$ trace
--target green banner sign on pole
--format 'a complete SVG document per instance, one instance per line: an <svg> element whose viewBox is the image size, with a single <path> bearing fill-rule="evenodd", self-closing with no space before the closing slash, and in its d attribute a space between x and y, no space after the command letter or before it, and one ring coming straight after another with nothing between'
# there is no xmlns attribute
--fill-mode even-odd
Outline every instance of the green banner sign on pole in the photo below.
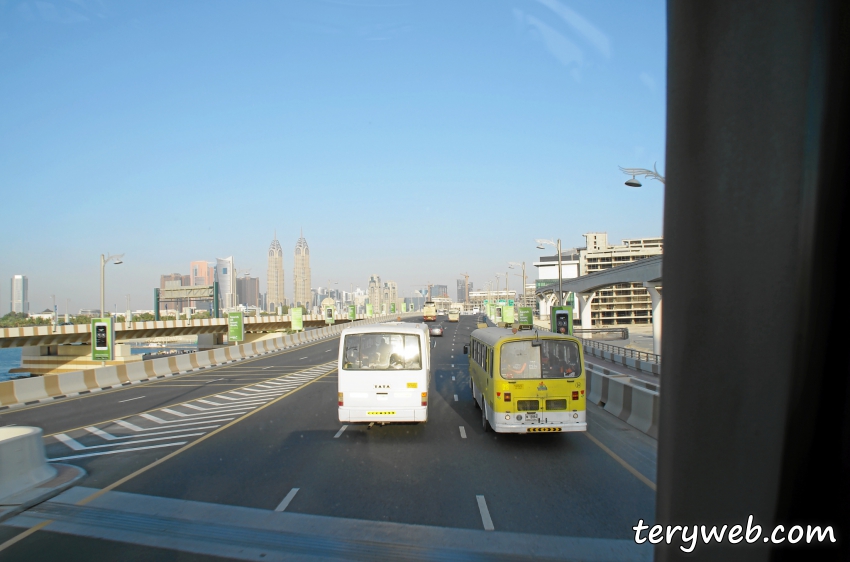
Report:
<svg viewBox="0 0 850 562"><path fill-rule="evenodd" d="M303 331L303 309L299 307L295 307L290 309L291 329L294 331Z"/></svg>
<svg viewBox="0 0 850 562"><path fill-rule="evenodd" d="M324 313L326 325L327 324L334 324L335 320L335 315L334 317L335 312L334 308L329 306L325 308L325 315Z"/></svg>
<svg viewBox="0 0 850 562"><path fill-rule="evenodd" d="M533 325L533 307L519 307L519 323L521 327L530 329Z"/></svg>
<svg viewBox="0 0 850 562"><path fill-rule="evenodd" d="M514 324L514 310L513 306L507 306L502 309L502 316L504 324Z"/></svg>
<svg viewBox="0 0 850 562"><path fill-rule="evenodd" d="M513 306L515 305L515 301L513 299L509 299L508 302L509 306Z"/></svg>
<svg viewBox="0 0 850 562"><path fill-rule="evenodd" d="M351 304L353 305L348 305L348 319L353 322L356 318L356 309L355 305Z"/></svg>
<svg viewBox="0 0 850 562"><path fill-rule="evenodd" d="M114 358L114 343L115 339L114 328L114 324L111 317L105 318L95 318L91 319L91 330L92 336L91 347L93 360L106 361L112 361Z"/></svg>
<svg viewBox="0 0 850 562"><path fill-rule="evenodd" d="M402 303L402 312L408 312L408 306L406 302Z"/></svg>
<svg viewBox="0 0 850 562"><path fill-rule="evenodd" d="M369 317L373 317L373 305L371 304L366 304L366 316Z"/></svg>
<svg viewBox="0 0 850 562"><path fill-rule="evenodd" d="M396 303L392 302L390 304L389 302L390 314L395 314L396 312Z"/></svg>
<svg viewBox="0 0 850 562"><path fill-rule="evenodd" d="M242 312L227 312L228 324L228 342L240 342L244 341L244 318Z"/></svg>

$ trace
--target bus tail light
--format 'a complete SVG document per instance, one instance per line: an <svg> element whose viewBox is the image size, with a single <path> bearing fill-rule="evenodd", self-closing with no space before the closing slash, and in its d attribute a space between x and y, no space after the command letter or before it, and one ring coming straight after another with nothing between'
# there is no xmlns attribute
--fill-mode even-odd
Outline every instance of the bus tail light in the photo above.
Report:
<svg viewBox="0 0 850 562"><path fill-rule="evenodd" d="M421 404L422 406L426 406L428 405L427 394L429 393L425 392L422 392L421 395Z"/></svg>
<svg viewBox="0 0 850 562"><path fill-rule="evenodd" d="M510 402L511 400L511 393L509 392L505 392L504 395L504 401L506 402Z"/></svg>
<svg viewBox="0 0 850 562"><path fill-rule="evenodd" d="M572 400L578 400L579 398L579 392L577 391L572 391Z"/></svg>
<svg viewBox="0 0 850 562"><path fill-rule="evenodd" d="M344 393L340 392L338 394L338 404L340 407L344 405L343 394Z"/></svg>

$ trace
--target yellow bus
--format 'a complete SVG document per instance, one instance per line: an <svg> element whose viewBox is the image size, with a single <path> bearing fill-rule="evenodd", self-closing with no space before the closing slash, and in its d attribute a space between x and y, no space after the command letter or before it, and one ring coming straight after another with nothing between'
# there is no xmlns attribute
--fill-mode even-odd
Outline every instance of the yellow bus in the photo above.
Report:
<svg viewBox="0 0 850 562"><path fill-rule="evenodd" d="M436 304L431 301L425 301L423 309L423 321L427 322L432 321L436 321L437 317L437 313Z"/></svg>
<svg viewBox="0 0 850 562"><path fill-rule="evenodd" d="M456 309L450 309L449 313L448 314L448 321L451 322L459 322L460 312L460 310L455 308Z"/></svg>
<svg viewBox="0 0 850 562"><path fill-rule="evenodd" d="M578 338L554 333L522 332L501 328L489 327L472 331L469 345L464 347L464 353L469 355L470 386L477 407L482 410L482 424L485 431L510 433L586 431L586 379L582 347Z"/></svg>

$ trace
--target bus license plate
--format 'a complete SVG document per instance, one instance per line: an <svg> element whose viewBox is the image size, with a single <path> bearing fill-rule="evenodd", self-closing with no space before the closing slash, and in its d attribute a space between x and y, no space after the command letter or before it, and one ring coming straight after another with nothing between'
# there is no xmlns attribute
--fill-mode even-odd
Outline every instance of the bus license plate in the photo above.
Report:
<svg viewBox="0 0 850 562"><path fill-rule="evenodd" d="M538 420L538 415L535 411L535 413L525 413L524 417L526 421L537 422Z"/></svg>

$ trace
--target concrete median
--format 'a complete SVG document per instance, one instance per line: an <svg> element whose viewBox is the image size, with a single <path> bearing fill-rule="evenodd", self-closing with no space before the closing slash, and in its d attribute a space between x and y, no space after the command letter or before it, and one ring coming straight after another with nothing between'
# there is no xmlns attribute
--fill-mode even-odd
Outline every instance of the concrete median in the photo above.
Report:
<svg viewBox="0 0 850 562"><path fill-rule="evenodd" d="M588 401L603 407L606 411L646 434L657 439L658 435L658 426L660 398L659 392L651 390L640 384L631 384L642 382L625 375L609 375L593 370L588 370Z"/></svg>

